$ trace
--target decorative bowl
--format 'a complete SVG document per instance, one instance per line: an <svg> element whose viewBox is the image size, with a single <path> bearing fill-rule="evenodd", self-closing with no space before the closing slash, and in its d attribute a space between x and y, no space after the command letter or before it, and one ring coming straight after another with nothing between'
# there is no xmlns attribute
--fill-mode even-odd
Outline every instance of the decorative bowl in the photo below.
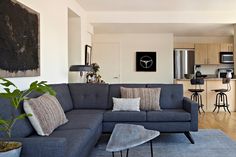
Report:
<svg viewBox="0 0 236 157"><path fill-rule="evenodd" d="M194 74L184 74L184 77L187 79L192 79L194 76Z"/></svg>

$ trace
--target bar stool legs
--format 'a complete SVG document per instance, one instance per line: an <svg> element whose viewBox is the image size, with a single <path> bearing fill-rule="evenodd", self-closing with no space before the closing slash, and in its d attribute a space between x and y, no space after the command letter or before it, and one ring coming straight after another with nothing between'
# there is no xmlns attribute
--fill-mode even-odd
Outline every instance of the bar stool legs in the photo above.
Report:
<svg viewBox="0 0 236 157"><path fill-rule="evenodd" d="M230 109L229 111L229 106L227 96L224 92L219 92L221 93L217 93L216 96L216 101L214 105L215 105L215 107L213 111L214 113L215 111L218 107L217 113L219 113L220 109L220 107L224 107L223 108L226 113L228 111L231 115Z"/></svg>
<svg viewBox="0 0 236 157"><path fill-rule="evenodd" d="M191 96L191 100L192 100L198 103L198 108L199 114L201 114L201 110L200 112L201 109L204 114L205 112L203 108L204 105L202 103L202 95L197 92L194 92Z"/></svg>

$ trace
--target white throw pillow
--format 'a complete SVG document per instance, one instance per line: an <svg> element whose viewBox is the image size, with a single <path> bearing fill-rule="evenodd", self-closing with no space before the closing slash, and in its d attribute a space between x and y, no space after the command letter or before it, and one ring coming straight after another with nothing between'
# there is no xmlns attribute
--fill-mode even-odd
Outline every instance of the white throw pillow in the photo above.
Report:
<svg viewBox="0 0 236 157"><path fill-rule="evenodd" d="M140 98L114 98L113 96L113 110L111 111L140 111Z"/></svg>
<svg viewBox="0 0 236 157"><path fill-rule="evenodd" d="M68 121L62 108L59 102L55 97L48 94L45 94L37 98L33 98L29 100L24 101L24 103L23 107L25 111L25 113L30 114L32 114L32 116L28 117L32 125L38 134L42 136L49 136L53 131L55 129L61 125L66 123Z"/></svg>

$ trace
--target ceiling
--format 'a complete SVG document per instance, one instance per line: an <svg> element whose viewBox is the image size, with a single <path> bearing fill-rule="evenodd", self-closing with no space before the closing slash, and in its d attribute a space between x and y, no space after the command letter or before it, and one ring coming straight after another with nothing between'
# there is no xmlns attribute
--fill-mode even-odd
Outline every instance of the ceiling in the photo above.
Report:
<svg viewBox="0 0 236 157"><path fill-rule="evenodd" d="M233 25L229 24L177 24L133 24L129 23L121 24L109 24L105 23L107 24L94 24L94 30L96 34L109 33L172 33L176 36L233 36L234 32Z"/></svg>
<svg viewBox="0 0 236 157"><path fill-rule="evenodd" d="M208 13L212 12L214 16L214 12L236 12L236 0L77 0L79 3L86 11L91 12L99 11L106 12L104 11L113 12L143 12L159 12L157 11L166 12L178 12L195 11L200 14L204 12ZM227 23L222 24L218 23L193 23L157 23L111 23L93 23L94 29L95 34L108 33L172 33L176 36L233 36L234 34L233 23ZM234 15L234 13L231 14Z"/></svg>
<svg viewBox="0 0 236 157"><path fill-rule="evenodd" d="M236 0L77 0L83 8L87 11L235 11L236 1Z"/></svg>

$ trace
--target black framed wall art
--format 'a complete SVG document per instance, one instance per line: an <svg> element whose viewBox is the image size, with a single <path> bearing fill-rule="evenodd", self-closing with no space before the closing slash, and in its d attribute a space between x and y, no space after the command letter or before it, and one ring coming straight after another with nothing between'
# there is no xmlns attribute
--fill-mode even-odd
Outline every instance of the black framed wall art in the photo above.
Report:
<svg viewBox="0 0 236 157"><path fill-rule="evenodd" d="M141 71L146 72L156 72L156 52L136 52L136 71L141 72Z"/></svg>
<svg viewBox="0 0 236 157"><path fill-rule="evenodd" d="M92 51L92 46L86 45L85 46L85 65L91 65L91 61Z"/></svg>
<svg viewBox="0 0 236 157"><path fill-rule="evenodd" d="M40 16L37 12L20 3L15 0L4 0L0 2L0 46L0 77L17 77L36 76L40 75L40 40L39 25L40 27L39 20Z"/></svg>

